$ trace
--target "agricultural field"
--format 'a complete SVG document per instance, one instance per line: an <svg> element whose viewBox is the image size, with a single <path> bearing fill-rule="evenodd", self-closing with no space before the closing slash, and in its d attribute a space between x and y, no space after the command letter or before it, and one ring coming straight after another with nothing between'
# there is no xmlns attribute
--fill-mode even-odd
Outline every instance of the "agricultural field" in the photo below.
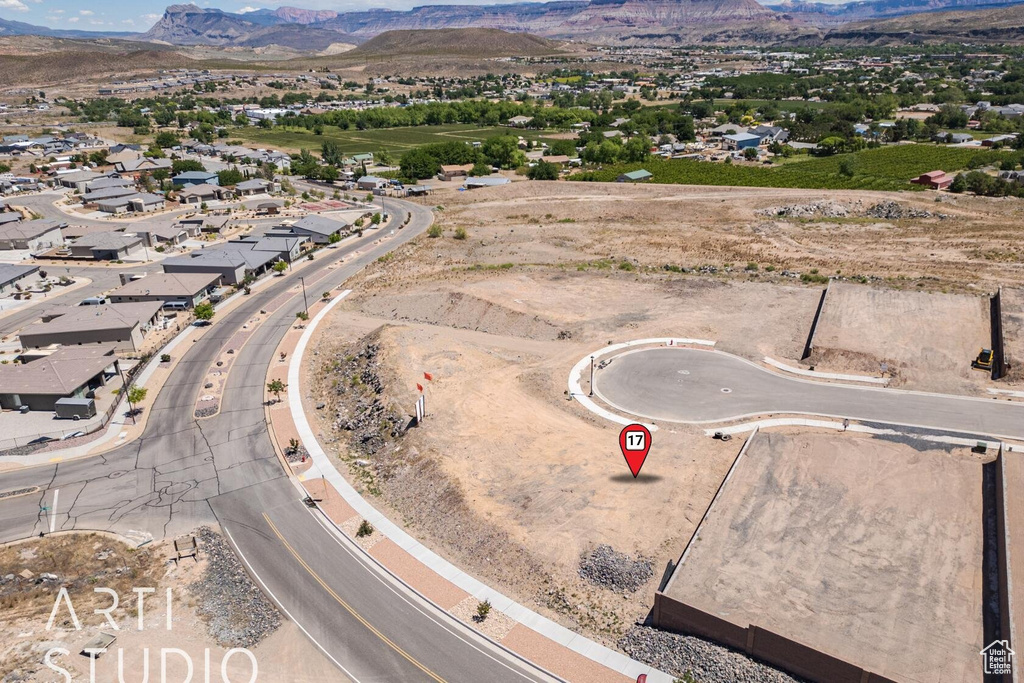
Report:
<svg viewBox="0 0 1024 683"><path fill-rule="evenodd" d="M482 126L475 124L446 124L435 126L423 126L360 130L343 130L334 126L326 126L322 135L316 135L305 128L282 126L277 126L270 130L256 127L246 127L233 130L231 138L237 137L255 143L290 151L305 149L315 150L320 148L324 140L335 140L340 146L343 154L353 154L386 150L396 155L421 145L454 140L468 142L481 141L494 136L512 132L528 139L543 139L543 132L515 129L499 126Z"/></svg>
<svg viewBox="0 0 1024 683"><path fill-rule="evenodd" d="M753 165L704 162L687 159L667 160L658 158L636 163L609 165L598 171L577 173L572 179L606 182L614 181L622 173L643 168L654 174L649 182L671 184L826 189L861 189L887 191L919 189L907 181L923 173L934 170L955 171L977 168L1013 157L1015 153L920 144L892 146L827 157L797 157L775 167ZM844 175L839 171L844 159L853 159L852 176Z"/></svg>

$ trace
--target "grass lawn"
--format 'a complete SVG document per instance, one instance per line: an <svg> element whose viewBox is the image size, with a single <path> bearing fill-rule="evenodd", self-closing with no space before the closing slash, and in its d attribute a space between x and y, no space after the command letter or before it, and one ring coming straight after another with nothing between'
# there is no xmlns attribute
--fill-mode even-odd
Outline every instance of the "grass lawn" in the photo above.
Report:
<svg viewBox="0 0 1024 683"><path fill-rule="evenodd" d="M498 126L483 126L475 124L445 124L436 126L423 126L360 130L351 129L345 130L332 126L326 126L321 137L305 129L280 126L270 129L248 127L233 129L230 136L288 151L298 151L303 148L313 151L319 150L325 139L332 139L338 142L344 155L387 150L397 155L420 145L454 140L467 142L481 141L493 136L510 133L510 128ZM544 139L543 131L515 130L513 132L528 139Z"/></svg>
<svg viewBox="0 0 1024 683"><path fill-rule="evenodd" d="M688 159L669 160L653 158L641 163L609 165L598 171L585 171L572 177L579 180L614 181L622 173L643 168L654 174L649 183L826 189L908 190L922 188L908 183L910 179L932 170L958 171L994 163L1014 155L1009 152L947 147L927 144L891 146L831 157L804 157L792 158L774 167L696 161ZM853 158L853 177L840 174L840 164L844 158Z"/></svg>

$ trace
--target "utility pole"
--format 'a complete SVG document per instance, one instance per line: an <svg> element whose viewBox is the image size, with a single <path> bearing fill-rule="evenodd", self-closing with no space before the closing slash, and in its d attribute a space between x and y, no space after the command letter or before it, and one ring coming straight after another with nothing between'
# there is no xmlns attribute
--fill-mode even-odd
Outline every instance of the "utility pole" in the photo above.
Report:
<svg viewBox="0 0 1024 683"><path fill-rule="evenodd" d="M300 276L300 282L302 286L303 297L304 301L304 306L306 315L308 316L308 304L306 296L306 292L304 284L304 278Z"/></svg>
<svg viewBox="0 0 1024 683"><path fill-rule="evenodd" d="M135 416L134 407L131 401L130 396L129 388L122 369L119 362L115 361L118 372L122 380L122 390L129 405L129 414L132 419L133 425L136 424L136 420Z"/></svg>
<svg viewBox="0 0 1024 683"><path fill-rule="evenodd" d="M594 373L595 369L594 367L595 357L592 355L590 358L591 362L590 377L590 385L589 396L593 398L594 392Z"/></svg>

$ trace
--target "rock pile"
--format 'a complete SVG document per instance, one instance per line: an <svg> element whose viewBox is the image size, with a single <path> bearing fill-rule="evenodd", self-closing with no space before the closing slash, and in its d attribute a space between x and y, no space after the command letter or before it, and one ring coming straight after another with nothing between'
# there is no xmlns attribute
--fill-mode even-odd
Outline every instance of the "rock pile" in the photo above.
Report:
<svg viewBox="0 0 1024 683"><path fill-rule="evenodd" d="M632 658L678 677L688 673L699 683L799 683L799 680L742 654L694 636L677 635L646 626L637 625L631 628L618 642L618 647Z"/></svg>
<svg viewBox="0 0 1024 683"><path fill-rule="evenodd" d="M790 218L841 218L849 216L850 212L846 206L830 201L820 201L807 204L797 204L761 209L757 211L758 215L764 216Z"/></svg>
<svg viewBox="0 0 1024 683"><path fill-rule="evenodd" d="M594 584L618 591L634 592L646 584L653 574L653 568L650 560L639 556L635 559L625 554L617 552L609 545L603 544L581 557L578 570L579 576Z"/></svg>
<svg viewBox="0 0 1024 683"><path fill-rule="evenodd" d="M403 425L403 416L383 398L384 388L380 374L379 345L375 343L368 343L355 354L344 357L339 355L332 367L337 380L334 389L340 405L334 425L336 429L350 432L353 436L351 443L366 455L373 455L384 449L388 442L400 435Z"/></svg>
<svg viewBox="0 0 1024 683"><path fill-rule="evenodd" d="M221 536L207 527L202 527L197 534L201 551L206 557L208 564L199 580L193 584L190 589L197 599L197 610L206 622L211 636L223 647L253 647L277 629L281 622L281 617L275 606L263 594L249 576L236 556Z"/></svg>
<svg viewBox="0 0 1024 683"><path fill-rule="evenodd" d="M930 218L936 216L932 212L925 210L904 206L894 201L886 201L873 205L864 212L864 216L874 218L890 220L895 220L911 218ZM944 214L939 217L945 217Z"/></svg>

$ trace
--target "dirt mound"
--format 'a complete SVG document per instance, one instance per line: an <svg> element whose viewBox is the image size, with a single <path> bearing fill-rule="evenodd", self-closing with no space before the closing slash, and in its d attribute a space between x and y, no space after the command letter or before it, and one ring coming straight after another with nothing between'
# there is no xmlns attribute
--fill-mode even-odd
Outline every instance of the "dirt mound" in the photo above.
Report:
<svg viewBox="0 0 1024 683"><path fill-rule="evenodd" d="M628 555L615 551L610 545L602 544L583 556L580 561L578 573L580 577L590 582L613 590L635 592L646 584L653 574L653 568L650 560L642 557L632 558Z"/></svg>
<svg viewBox="0 0 1024 683"><path fill-rule="evenodd" d="M360 303L360 310L367 315L404 321L410 321L509 336L541 340L551 340L560 338L561 329L556 325L538 316L529 315L473 295L457 291L437 291L432 292L391 296L374 295Z"/></svg>

